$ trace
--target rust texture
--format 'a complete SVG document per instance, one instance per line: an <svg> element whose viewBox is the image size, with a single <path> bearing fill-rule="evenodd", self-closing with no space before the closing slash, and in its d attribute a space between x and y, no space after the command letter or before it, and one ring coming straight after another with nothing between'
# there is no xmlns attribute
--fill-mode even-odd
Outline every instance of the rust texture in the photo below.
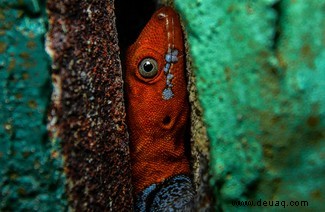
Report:
<svg viewBox="0 0 325 212"><path fill-rule="evenodd" d="M49 0L47 4L49 19L49 31L47 37L47 51L53 60L52 67L52 76L54 88L52 97L53 105L51 110L49 127L53 138L62 141L63 151L65 162L65 171L68 179L67 190L71 209L78 211L88 210L93 211L132 211L132 198L129 156L128 137L125 122L122 75L117 36L115 25L114 2L106 0L79 1L75 0Z"/></svg>

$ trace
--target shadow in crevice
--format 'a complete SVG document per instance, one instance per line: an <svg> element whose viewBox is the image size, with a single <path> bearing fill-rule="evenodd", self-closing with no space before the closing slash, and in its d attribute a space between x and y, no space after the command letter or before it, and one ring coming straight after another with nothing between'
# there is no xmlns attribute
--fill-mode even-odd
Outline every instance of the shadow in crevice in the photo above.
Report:
<svg viewBox="0 0 325 212"><path fill-rule="evenodd" d="M275 31L273 39L272 48L274 50L276 50L278 48L280 37L281 37L282 29L281 23L283 15L282 0L280 0L273 4L272 8L274 9L277 14L275 21Z"/></svg>
<svg viewBox="0 0 325 212"><path fill-rule="evenodd" d="M156 0L150 0L128 1L116 0L115 2L116 22L118 34L119 44L120 49L122 58L128 46L135 42L141 31L149 20L154 12L156 11L158 5Z"/></svg>

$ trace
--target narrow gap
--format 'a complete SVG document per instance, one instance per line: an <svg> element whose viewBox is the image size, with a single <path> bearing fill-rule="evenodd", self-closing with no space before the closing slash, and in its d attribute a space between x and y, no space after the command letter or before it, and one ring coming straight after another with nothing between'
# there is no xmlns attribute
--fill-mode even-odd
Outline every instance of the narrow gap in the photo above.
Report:
<svg viewBox="0 0 325 212"><path fill-rule="evenodd" d="M275 22L275 32L273 40L272 49L275 50L278 48L279 42L281 35L282 31L281 22L283 14L282 4L282 0L280 0L273 4L272 8L274 9L277 14Z"/></svg>
<svg viewBox="0 0 325 212"><path fill-rule="evenodd" d="M123 61L125 52L128 46L130 46L136 39L139 35L141 31L149 20L156 9L157 4L155 0L146 0L130 1L116 0L115 3L116 22L117 28L118 33L119 45L121 52L121 60Z"/></svg>
<svg viewBox="0 0 325 212"><path fill-rule="evenodd" d="M41 1L41 2L33 0L29 2L20 1L12 3L12 6L10 3L6 6L8 6L14 9L23 11L23 15L29 17L27 18L36 19L40 17L40 16L45 14L46 11L43 9L41 8L45 8L45 1Z"/></svg>

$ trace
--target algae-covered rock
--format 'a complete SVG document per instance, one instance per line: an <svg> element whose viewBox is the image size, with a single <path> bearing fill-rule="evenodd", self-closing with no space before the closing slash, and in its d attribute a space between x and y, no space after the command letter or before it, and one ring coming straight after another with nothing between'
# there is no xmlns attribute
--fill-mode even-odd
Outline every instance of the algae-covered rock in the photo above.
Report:
<svg viewBox="0 0 325 212"><path fill-rule="evenodd" d="M46 125L48 104L50 100L51 86L49 69L50 61L45 53L44 38L47 20L45 13L45 3L40 1L0 1L0 87L1 91L0 100L0 211L64 211L67 207L65 192L65 180L63 172L59 144L55 142L51 142L47 135Z"/></svg>
<svg viewBox="0 0 325 212"><path fill-rule="evenodd" d="M224 210L237 210L232 204L232 200L274 200L299 201L309 201L308 208L319 209L324 207L324 167L325 89L325 59L324 38L325 30L324 1L316 0L306 2L301 0L293 1L286 0L278 1L269 0L257 1L221 1L217 0L195 1L188 0L182 1L175 0L175 4L182 15L188 34L190 50L192 56L199 98L202 105L203 115L211 145L211 172L213 177L211 183L219 202Z"/></svg>

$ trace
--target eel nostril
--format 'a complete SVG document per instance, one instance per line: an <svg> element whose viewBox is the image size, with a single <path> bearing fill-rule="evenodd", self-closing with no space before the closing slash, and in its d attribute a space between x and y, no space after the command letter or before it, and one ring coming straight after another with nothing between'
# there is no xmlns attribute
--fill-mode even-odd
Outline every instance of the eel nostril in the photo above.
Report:
<svg viewBox="0 0 325 212"><path fill-rule="evenodd" d="M171 117L167 115L168 116L165 116L164 120L163 118L163 123L164 125L168 125L171 121Z"/></svg>

